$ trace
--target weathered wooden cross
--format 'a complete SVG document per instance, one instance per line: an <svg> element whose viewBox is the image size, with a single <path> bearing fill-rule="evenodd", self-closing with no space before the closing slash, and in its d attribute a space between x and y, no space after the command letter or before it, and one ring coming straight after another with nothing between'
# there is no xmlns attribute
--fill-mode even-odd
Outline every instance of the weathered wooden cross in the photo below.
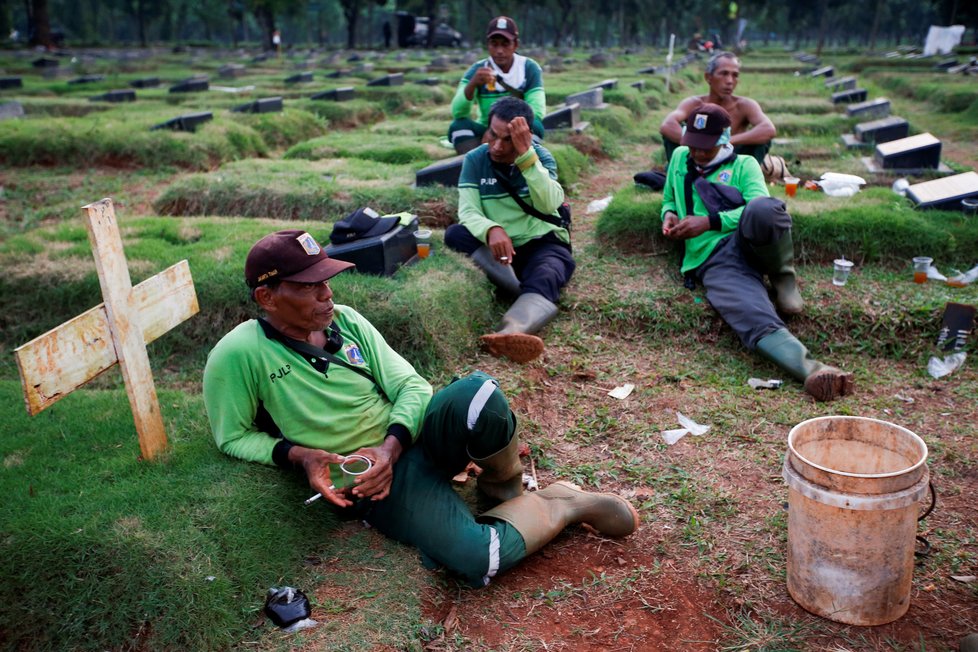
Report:
<svg viewBox="0 0 978 652"><path fill-rule="evenodd" d="M167 441L146 349L146 345L195 314L199 309L188 262L184 260L133 287L111 198L84 206L87 227L102 291L104 302L14 350L23 385L27 410L33 416L119 362L134 418L143 459L152 459L166 448Z"/></svg>

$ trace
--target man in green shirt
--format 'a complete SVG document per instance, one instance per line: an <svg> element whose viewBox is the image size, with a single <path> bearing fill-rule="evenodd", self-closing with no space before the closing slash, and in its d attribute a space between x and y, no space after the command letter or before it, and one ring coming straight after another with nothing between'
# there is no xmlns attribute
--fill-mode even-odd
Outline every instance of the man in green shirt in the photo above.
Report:
<svg viewBox="0 0 978 652"><path fill-rule="evenodd" d="M203 377L204 400L215 441L222 452L241 459L303 472L313 490L337 509L364 520L389 537L418 547L427 566L444 566L478 587L544 545L568 524L585 522L608 536L626 536L638 526L638 514L627 500L613 495L588 493L560 481L541 491L523 494L515 417L496 381L480 371L456 380L433 396L431 388L364 317L348 306L334 304L329 279L353 265L329 258L311 235L296 229L268 234L251 249L245 265L246 282L265 317L244 322L223 337L209 354ZM477 486L499 504L476 519L449 483L472 460L483 468ZM370 468L348 484L338 466L353 454L370 460Z"/></svg>
<svg viewBox="0 0 978 652"><path fill-rule="evenodd" d="M576 269L570 246L569 223L563 223L559 213L565 195L557 179L557 167L552 155L541 145L533 143L529 126L533 112L527 103L516 98L503 98L491 108L487 142L466 154L459 179L458 223L447 228L445 235L446 246L467 255L507 297L517 297L496 333L484 335L481 340L491 353L504 356L518 362L526 362L543 354L544 342L535 334L557 315L560 292Z"/></svg>
<svg viewBox="0 0 978 652"><path fill-rule="evenodd" d="M690 288L699 282L705 288L708 301L739 336L745 347L759 352L805 384L805 390L817 400L826 402L853 392L852 375L813 359L804 345L789 332L770 299L762 276L767 275L776 294L777 309L786 314L798 314L804 306L796 285L790 217L782 201L769 197L760 166L752 156L735 154L730 138L731 117L718 104L698 104L685 118L686 128L669 164L663 194L662 235L684 244L682 271Z"/></svg>
<svg viewBox="0 0 978 652"><path fill-rule="evenodd" d="M487 43L490 56L473 64L459 82L451 107L453 119L448 131L448 137L459 154L467 152L481 143L487 128L490 109L495 102L504 97L514 97L526 101L532 108L534 116L531 124L532 132L542 140L545 132L542 121L546 113L546 98L543 85L541 68L535 61L516 53L519 46L519 32L516 24L510 17L500 16L489 21L486 32ZM479 118L475 121L471 119L471 108L473 104L477 105Z"/></svg>

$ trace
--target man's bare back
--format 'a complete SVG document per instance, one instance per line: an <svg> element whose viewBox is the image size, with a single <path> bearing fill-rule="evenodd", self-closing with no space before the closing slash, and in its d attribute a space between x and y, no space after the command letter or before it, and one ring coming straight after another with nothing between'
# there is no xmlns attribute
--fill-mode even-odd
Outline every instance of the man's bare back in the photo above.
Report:
<svg viewBox="0 0 978 652"><path fill-rule="evenodd" d="M704 76L711 91L706 95L689 97L683 100L676 109L667 115L660 127L660 133L666 138L678 144L682 136L682 124L694 109L702 103L712 103L721 106L731 115L731 136L730 143L734 145L756 145L768 143L776 134L776 129L772 121L766 116L758 103L752 99L732 94L739 80L740 63L736 57L729 53L722 53L712 59Z"/></svg>

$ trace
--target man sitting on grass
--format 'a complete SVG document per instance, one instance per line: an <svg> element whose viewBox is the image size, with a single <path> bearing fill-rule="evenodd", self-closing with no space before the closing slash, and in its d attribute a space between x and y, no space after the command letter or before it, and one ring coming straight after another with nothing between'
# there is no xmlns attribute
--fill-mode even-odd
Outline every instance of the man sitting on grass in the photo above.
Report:
<svg viewBox="0 0 978 652"><path fill-rule="evenodd" d="M686 118L686 130L669 164L662 203L662 234L667 238L684 243L682 269L688 288L702 283L708 301L750 350L755 350L804 383L805 390L818 401L829 401L853 392L852 375L813 359L805 346L790 333L772 303L762 277L766 274L775 290L778 310L786 314L799 314L804 306L796 285L791 230L792 221L782 201L770 197L759 165L751 156L736 155L730 141L731 118L722 107L710 103L698 105Z"/></svg>
<svg viewBox="0 0 978 652"><path fill-rule="evenodd" d="M233 457L303 472L314 491L345 515L362 519L386 535L419 548L426 566L443 565L477 587L543 546L569 524L584 523L609 536L626 536L638 528L638 514L627 500L610 494L587 493L568 483L558 482L541 491L523 494L515 417L496 381L480 371L455 381L432 397L431 387L364 317L348 306L334 304L329 279L353 265L329 258L314 238L303 231L289 230L266 235L248 252L244 279L265 317L242 323L220 340L208 357L203 380L204 399L213 434L220 450ZM483 467L477 486L499 504L476 519L451 486L451 479L472 461ZM347 485L339 466L350 455L364 456L372 467Z"/></svg>
<svg viewBox="0 0 978 652"><path fill-rule="evenodd" d="M529 126L533 113L527 102L514 98L505 98L493 105L489 115L488 142L465 155L459 181L458 224L451 225L445 232L445 246L470 256L473 261L505 295L518 298L504 315L498 332L482 336L482 342L492 354L505 356L517 362L527 362L542 354L545 344L535 334L557 315L560 291L569 280L575 268L570 245L569 223L563 222L560 213L565 193L557 180L556 161L544 147L534 144Z"/></svg>
<svg viewBox="0 0 978 652"><path fill-rule="evenodd" d="M711 57L707 64L704 77L710 89L707 95L689 97L683 100L676 109L667 115L660 126L667 163L682 137L683 122L693 109L704 103L719 105L727 112L731 120L730 144L734 146L735 153L753 156L761 165L776 134L776 128L757 102L749 98L733 95L739 81L740 62L736 55L730 52L722 52Z"/></svg>
<svg viewBox="0 0 978 652"><path fill-rule="evenodd" d="M487 129L490 109L495 102L504 97L514 97L525 100L532 108L534 116L530 122L533 133L542 140L545 132L542 121L546 113L546 98L543 85L541 68L535 61L516 53L519 46L519 35L517 26L511 18L500 16L491 20L486 31L487 44L490 57L473 64L459 82L451 107L453 119L448 131L448 138L459 154L466 153L480 144ZM471 120L471 108L474 102L478 107L479 121Z"/></svg>

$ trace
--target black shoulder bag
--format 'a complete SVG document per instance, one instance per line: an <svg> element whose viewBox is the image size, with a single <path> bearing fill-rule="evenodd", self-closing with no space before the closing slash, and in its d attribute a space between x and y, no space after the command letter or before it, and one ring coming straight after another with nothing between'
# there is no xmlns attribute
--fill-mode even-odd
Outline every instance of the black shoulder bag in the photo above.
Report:
<svg viewBox="0 0 978 652"><path fill-rule="evenodd" d="M526 203L518 194L510 184L497 173L494 167L490 165L493 175L499 183L521 208L526 213L560 228L564 228L569 232L571 229L571 212L569 204L565 201L558 208L558 216L548 215Z"/></svg>

